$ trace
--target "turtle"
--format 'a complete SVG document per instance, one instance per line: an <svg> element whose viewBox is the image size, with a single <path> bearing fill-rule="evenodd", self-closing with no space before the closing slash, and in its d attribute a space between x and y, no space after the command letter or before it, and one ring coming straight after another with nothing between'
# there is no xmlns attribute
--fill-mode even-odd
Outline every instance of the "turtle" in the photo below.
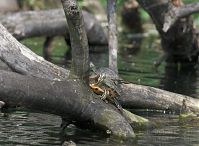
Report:
<svg viewBox="0 0 199 146"><path fill-rule="evenodd" d="M103 67L103 68L96 69L94 65L93 66L92 64L91 69L90 84L89 84L94 93L98 94L96 95L101 95L101 99L107 103L110 102L114 104L120 111L122 111L122 107L119 103L117 98L120 97L121 93L121 90L117 87L119 86L118 81L122 81L121 80L117 74L112 70L108 68Z"/></svg>

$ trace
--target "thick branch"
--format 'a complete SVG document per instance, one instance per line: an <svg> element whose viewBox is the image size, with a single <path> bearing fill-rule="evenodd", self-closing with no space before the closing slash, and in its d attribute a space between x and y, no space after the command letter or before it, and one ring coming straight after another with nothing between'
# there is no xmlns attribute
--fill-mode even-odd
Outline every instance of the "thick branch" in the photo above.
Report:
<svg viewBox="0 0 199 146"><path fill-rule="evenodd" d="M193 21L192 17L188 17L181 19L175 23L168 31L167 27L164 27L164 30L167 30L167 32L163 31L163 27L166 22L165 22L163 18L166 17L166 14L171 7L176 7L168 0L138 0L139 4L149 13L160 35L161 39L162 46L164 50L167 55L167 59L165 59L169 62L196 62L198 57L199 52L198 39L197 34L194 28Z"/></svg>
<svg viewBox="0 0 199 146"><path fill-rule="evenodd" d="M4 61L9 67L15 71L25 75L30 75L44 78L54 80L64 80L68 77L69 73L70 72L66 70L51 63L46 61L41 57L32 52L32 51L23 45L18 42L12 35L8 33L6 29L0 24L0 41L1 39L0 48L0 59Z"/></svg>
<svg viewBox="0 0 199 146"><path fill-rule="evenodd" d="M61 0L64 10L68 24L70 35L71 44L72 48L72 64L71 73L76 75L81 79L87 82L88 84L89 80L89 53L88 42L84 25L84 21L82 13L78 5L76 0Z"/></svg>
<svg viewBox="0 0 199 146"><path fill-rule="evenodd" d="M23 76L18 74L4 71L0 71L0 100L5 102L10 105L18 105L34 110L46 112L62 116L63 117L69 117L71 120L76 121L82 125L82 123L94 123L93 126L97 126L102 129L111 131L113 135L125 138L135 137L133 130L129 124L123 116L113 108L107 104L104 103L100 98L96 98L80 80L68 80L63 82L59 81L51 81L44 79L27 76Z"/></svg>
<svg viewBox="0 0 199 146"><path fill-rule="evenodd" d="M178 94L166 91L152 87L140 85L130 84L124 84L121 86L122 90L122 95L120 101L123 106L123 107L134 108L149 109L166 110L170 110L179 112L181 108L182 104L182 101L185 100L188 107L193 111L198 113L199 111L199 100L197 99L192 98L188 96Z"/></svg>
<svg viewBox="0 0 199 146"><path fill-rule="evenodd" d="M109 129L112 131L112 134L121 137L134 137L134 133L130 125L127 121L116 109L109 106L102 101L97 98L94 98L94 95L90 93L89 87L82 84L80 80L72 80L64 82L50 81L51 80L65 80L68 76L68 71L50 63L44 60L29 50L29 49L22 45L8 33L4 27L0 24L0 38L2 41L0 45L0 58L5 62L13 69L23 74L32 76L41 77L38 79L30 77L17 75L12 73L10 74L6 72L2 73L2 78L0 78L1 83L2 87L0 93L2 98L0 100L4 101L8 104L21 105L26 107L32 109L54 113L60 115L64 117L67 112L63 110L67 110L70 115L74 120L72 113L76 114L79 119L75 119L80 122L87 120L94 123L102 128ZM46 81L41 79L41 78L50 79ZM74 106L72 112L71 110L71 106ZM62 109L65 107L69 107L70 108ZM122 128L117 129L118 126ZM55 109L54 107L59 107ZM64 104L61 106L60 104Z"/></svg>
<svg viewBox="0 0 199 146"><path fill-rule="evenodd" d="M40 61L40 57L33 53L23 53L19 50L30 52L29 49L22 45L16 40L0 25L0 37L1 41L0 46L0 59L2 59L11 67L21 73L28 75L34 76L51 80L55 78L62 81L67 79L69 71L52 64L50 64L44 60ZM194 111L198 111L198 99L194 99L190 97L177 94L150 87L140 85L130 84L122 84L121 87L123 92L122 93L121 101L124 107L137 108L160 109L169 109L179 111L181 107L182 102L183 98L188 100L187 105ZM29 60L28 57L36 59L34 60ZM24 64L24 61L29 62Z"/></svg>
<svg viewBox="0 0 199 146"><path fill-rule="evenodd" d="M0 17L0 21L8 30L13 36L19 40L25 39L26 38L42 36L50 36L48 37L57 36L65 36L68 40L69 38L69 33L63 9L50 9L52 10L31 11L20 12L12 14L8 14ZM83 16L85 20L85 25L88 38L89 44L102 45L107 45L107 37L105 32L100 24L100 22L95 19L94 16L85 11L83 11Z"/></svg>
<svg viewBox="0 0 199 146"><path fill-rule="evenodd" d="M107 4L108 20L108 33L109 31L108 38L109 54L109 68L110 68L116 72L117 73L118 73L117 60L118 44L117 33L117 29L116 10L117 0L107 0Z"/></svg>
<svg viewBox="0 0 199 146"><path fill-rule="evenodd" d="M188 4L180 7L176 7L174 6L169 8L171 9L168 9L168 11L165 16L165 20L163 21L165 21L163 29L166 33L180 18L187 17L192 14L197 13L199 12L199 2L194 3Z"/></svg>

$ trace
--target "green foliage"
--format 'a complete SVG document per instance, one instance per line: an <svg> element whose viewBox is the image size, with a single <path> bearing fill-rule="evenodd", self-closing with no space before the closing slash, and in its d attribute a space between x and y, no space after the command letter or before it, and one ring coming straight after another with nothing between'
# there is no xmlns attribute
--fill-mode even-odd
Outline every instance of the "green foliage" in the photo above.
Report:
<svg viewBox="0 0 199 146"><path fill-rule="evenodd" d="M197 1L195 0L183 0L183 2L187 4L188 3L192 3Z"/></svg>

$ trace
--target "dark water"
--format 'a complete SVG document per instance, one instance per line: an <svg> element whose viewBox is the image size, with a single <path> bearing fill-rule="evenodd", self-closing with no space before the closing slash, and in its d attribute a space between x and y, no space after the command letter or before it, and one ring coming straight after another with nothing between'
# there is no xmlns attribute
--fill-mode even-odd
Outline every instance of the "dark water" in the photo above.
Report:
<svg viewBox="0 0 199 146"><path fill-rule="evenodd" d="M195 126L192 124L186 126L178 124L178 116L172 113L166 113L163 111L149 111L145 110L133 111L137 114L156 122L162 123L162 126L158 127L158 128L135 131L137 138L127 141L122 141L111 137L107 138L103 133L87 130L83 130L70 126L67 130L68 137L60 137L60 125L61 121L59 117L52 115L41 113L35 113L28 111L21 110L12 112L7 117L0 113L0 145L10 146L14 145L21 146L30 145L34 146L57 145L61 145L62 139L71 140L75 141L77 145L82 146L130 146L134 145L139 146L188 146L195 146L199 145L199 127ZM197 70L193 67L191 65L177 66L162 64L157 71L153 68L153 62L161 55L160 41L157 37L152 35L151 37L146 37L142 40L141 49L133 49L127 46L133 42L122 42L126 45L121 45L122 50L120 50L119 63L119 70L120 74L124 79L134 83L152 86L175 92L197 97L199 92L198 87ZM99 60L100 56L96 57L94 53L91 58ZM107 64L105 59L101 64ZM34 47L31 42L29 46ZM103 54L100 55L103 59Z"/></svg>

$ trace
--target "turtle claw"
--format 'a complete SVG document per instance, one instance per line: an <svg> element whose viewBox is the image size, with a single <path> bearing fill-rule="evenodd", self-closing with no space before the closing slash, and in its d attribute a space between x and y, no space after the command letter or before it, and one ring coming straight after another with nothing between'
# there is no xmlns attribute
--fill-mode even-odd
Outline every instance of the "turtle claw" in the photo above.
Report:
<svg viewBox="0 0 199 146"><path fill-rule="evenodd" d="M105 74L101 73L103 74L100 74L98 79L97 84L99 84L103 82L105 78Z"/></svg>
<svg viewBox="0 0 199 146"><path fill-rule="evenodd" d="M107 95L107 90L104 90L104 92L101 97L102 100L105 100L106 99L108 94Z"/></svg>

